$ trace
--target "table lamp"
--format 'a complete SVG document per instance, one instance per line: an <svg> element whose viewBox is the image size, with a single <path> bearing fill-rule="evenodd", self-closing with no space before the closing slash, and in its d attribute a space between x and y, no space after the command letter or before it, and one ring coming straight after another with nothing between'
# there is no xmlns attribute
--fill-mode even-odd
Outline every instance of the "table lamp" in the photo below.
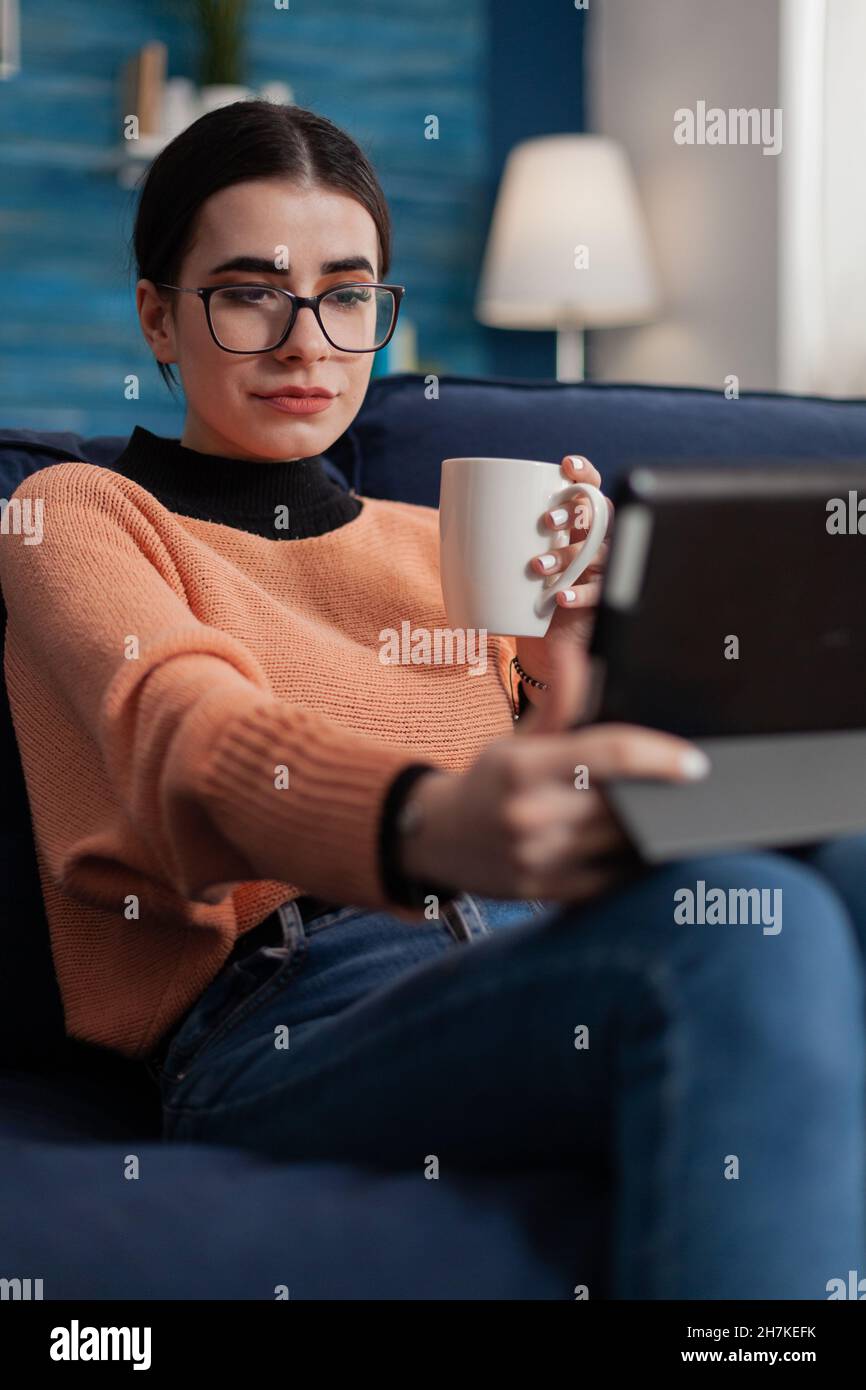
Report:
<svg viewBox="0 0 866 1390"><path fill-rule="evenodd" d="M476 317L488 326L557 331L557 380L582 381L584 377L584 329L635 324L650 319L659 302L658 283L636 188L623 148L610 138L592 135L557 134L520 142L508 154L490 229L475 306Z"/></svg>

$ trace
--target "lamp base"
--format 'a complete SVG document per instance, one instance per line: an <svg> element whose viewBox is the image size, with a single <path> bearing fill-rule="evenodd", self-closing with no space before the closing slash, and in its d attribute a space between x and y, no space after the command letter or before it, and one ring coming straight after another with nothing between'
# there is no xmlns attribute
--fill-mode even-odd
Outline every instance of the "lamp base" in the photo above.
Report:
<svg viewBox="0 0 866 1390"><path fill-rule="evenodd" d="M559 382L579 382L585 379L585 370L584 330L576 328L565 328L557 330L556 349L556 377Z"/></svg>

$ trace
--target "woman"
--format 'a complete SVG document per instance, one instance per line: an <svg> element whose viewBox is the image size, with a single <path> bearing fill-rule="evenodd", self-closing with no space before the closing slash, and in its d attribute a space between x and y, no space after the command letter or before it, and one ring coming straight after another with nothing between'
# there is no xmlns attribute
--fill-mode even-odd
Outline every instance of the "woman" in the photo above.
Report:
<svg viewBox="0 0 866 1390"><path fill-rule="evenodd" d="M772 853L702 858L640 873L597 788L614 775L684 779L706 772L700 751L668 734L625 726L568 730L584 681L583 651L599 572L562 598L545 639L494 640L486 669L382 662L383 629L443 626L435 510L346 493L320 457L349 426L364 399L374 353L392 333L402 289L388 284L390 225L385 199L365 155L345 133L312 112L252 101L209 113L166 147L147 174L134 227L139 323L164 377L178 363L187 404L179 442L137 427L113 470L66 462L28 477L15 496L45 503L41 543L6 537L1 571L9 610L6 675L28 786L68 1033L145 1061L162 1091L166 1138L234 1143L283 1159L351 1159L425 1174L573 1169L575 1206L597 1204L598 1182L611 1190L605 1293L634 1297L822 1297L828 1280L862 1265L864 1052L861 959L854 934L866 932L861 840L824 846L805 861ZM700 879L715 887L782 890L784 930L768 937L758 926L682 928L674 920L675 893ZM535 558L538 574L558 572L583 535L575 515L546 517L551 530L571 525L570 546ZM509 684L516 655L525 717L512 722ZM601 481L587 460L567 458L563 477ZM575 790L576 765L589 767L591 789Z"/></svg>

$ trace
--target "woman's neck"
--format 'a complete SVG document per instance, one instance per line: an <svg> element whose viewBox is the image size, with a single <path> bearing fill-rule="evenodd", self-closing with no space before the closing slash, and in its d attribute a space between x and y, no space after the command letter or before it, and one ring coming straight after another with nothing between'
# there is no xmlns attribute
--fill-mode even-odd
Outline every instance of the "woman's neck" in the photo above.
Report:
<svg viewBox="0 0 866 1390"><path fill-rule="evenodd" d="M194 415L188 413L185 419L179 442L182 446L203 454L257 463L292 462L303 456L292 456L286 459L274 460L254 454L224 437Z"/></svg>

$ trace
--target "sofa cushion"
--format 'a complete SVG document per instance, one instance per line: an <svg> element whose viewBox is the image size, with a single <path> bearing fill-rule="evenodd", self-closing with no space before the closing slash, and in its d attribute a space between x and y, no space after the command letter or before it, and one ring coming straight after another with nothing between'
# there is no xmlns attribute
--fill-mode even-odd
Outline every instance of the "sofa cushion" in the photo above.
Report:
<svg viewBox="0 0 866 1390"><path fill-rule="evenodd" d="M242 1149L200 1144L128 1143L0 1143L0 1241L4 1277L42 1278L44 1300L275 1300L279 1286L287 1286L290 1301L320 1299L572 1299L575 1283L587 1285L594 1299L606 1295L610 1210L607 1175L568 1167L517 1172L444 1172L436 1183L424 1182L417 1173L330 1162L279 1163ZM139 1179L129 1181L129 1153L140 1161Z"/></svg>
<svg viewBox="0 0 866 1390"><path fill-rule="evenodd" d="M109 1051L69 1039L42 1064L32 1059L28 1066L0 1066L0 1143L33 1139L58 1143L87 1140L126 1141L157 1139L161 1136L161 1106L157 1087L144 1065Z"/></svg>

